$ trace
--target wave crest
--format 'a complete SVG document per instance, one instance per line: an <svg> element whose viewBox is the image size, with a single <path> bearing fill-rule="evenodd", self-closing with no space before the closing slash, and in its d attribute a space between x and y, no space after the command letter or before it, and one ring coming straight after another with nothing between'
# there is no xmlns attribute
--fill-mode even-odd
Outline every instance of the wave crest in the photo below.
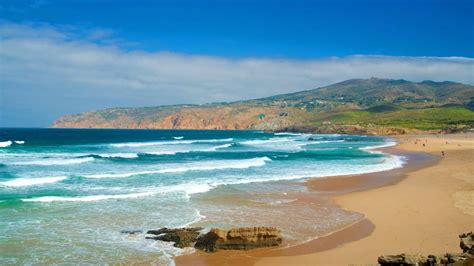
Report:
<svg viewBox="0 0 474 266"><path fill-rule="evenodd" d="M57 176L55 177L51 177L31 178L18 178L2 182L0 182L0 185L11 187L20 187L31 186L47 184L54 183L64 180L68 178L67 176Z"/></svg>
<svg viewBox="0 0 474 266"><path fill-rule="evenodd" d="M127 159L134 158L138 158L138 154L136 153L99 153L97 154L91 154L87 156L89 156L101 158L123 158Z"/></svg>
<svg viewBox="0 0 474 266"><path fill-rule="evenodd" d="M0 148L4 147L8 147L12 145L12 141L2 141L4 142L0 142Z"/></svg>
<svg viewBox="0 0 474 266"><path fill-rule="evenodd" d="M34 198L25 199L21 199L21 201L26 202L52 202L56 201L73 202L90 202L103 200L118 199L123 199L136 198L150 196L156 194L156 192L143 192L139 193L122 194L112 195L96 195L77 197L70 197L50 196L46 196Z"/></svg>
<svg viewBox="0 0 474 266"><path fill-rule="evenodd" d="M233 138L229 138L225 139L214 139L192 140L182 140L166 141L144 142L138 142L122 143L110 144L110 146L119 148L128 147L144 147L148 146L169 145L187 144L202 143L224 142L234 141L233 140Z"/></svg>
<svg viewBox="0 0 474 266"><path fill-rule="evenodd" d="M256 158L239 160L226 160L210 161L203 163L193 163L185 164L171 165L165 168L154 170L143 171L124 173L109 173L89 175L83 175L84 177L89 178L121 178L134 176L139 175L155 174L174 173L184 172L191 171L209 171L213 170L234 169L244 169L252 167L259 167L265 165L266 161L271 161L271 159L267 157L260 157Z"/></svg>
<svg viewBox="0 0 474 266"><path fill-rule="evenodd" d="M45 159L32 161L16 162L12 163L12 165L40 165L44 166L55 165L61 165L78 164L87 162L91 162L95 159L91 157L83 157L85 158L55 159Z"/></svg>

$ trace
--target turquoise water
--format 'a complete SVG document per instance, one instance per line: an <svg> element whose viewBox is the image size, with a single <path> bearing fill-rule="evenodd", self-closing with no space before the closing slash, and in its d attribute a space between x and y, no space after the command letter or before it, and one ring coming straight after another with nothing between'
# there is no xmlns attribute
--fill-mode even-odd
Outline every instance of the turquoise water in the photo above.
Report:
<svg viewBox="0 0 474 266"><path fill-rule="evenodd" d="M60 129L0 129L0 264L107 263L126 261L138 261L145 256L148 262L170 264L170 256L183 252L166 244L120 234L123 229L147 230L164 226L175 227L196 224L207 226L246 225L262 223L262 219L243 218L245 213L253 213L257 207L265 217L283 215L284 209L278 208L295 200L288 196L305 188L300 181L305 178L354 174L388 170L402 166L404 158L375 151L374 148L394 145L391 141L383 138L363 136L296 134L288 133L266 133L254 131L126 130ZM346 223L361 218L341 211L310 207L291 214L296 218L323 217L318 229ZM288 237L301 238L298 234L288 230ZM230 194L232 198L232 207L224 201ZM275 192L281 193L281 198L275 198ZM237 204L238 199L245 203Z"/></svg>

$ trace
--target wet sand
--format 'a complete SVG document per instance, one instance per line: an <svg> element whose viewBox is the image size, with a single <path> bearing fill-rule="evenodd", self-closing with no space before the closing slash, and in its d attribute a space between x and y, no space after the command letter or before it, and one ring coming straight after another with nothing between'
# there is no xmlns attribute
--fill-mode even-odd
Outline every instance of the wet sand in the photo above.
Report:
<svg viewBox="0 0 474 266"><path fill-rule="evenodd" d="M246 251L222 251L212 254L207 254L199 251L193 254L176 258L177 265L302 265L325 264L360 264L375 263L378 256L384 254L408 252L417 253L430 253L457 252L459 243L457 237L459 233L472 230L474 222L474 166L474 133L453 135L403 136L398 138L399 145L394 149L387 150L387 152L401 154L409 158L409 163L404 168L378 173L318 179L312 179L307 182L308 188L319 193L328 193L338 205L347 210L365 214L366 219L331 234L303 244L287 248Z"/></svg>

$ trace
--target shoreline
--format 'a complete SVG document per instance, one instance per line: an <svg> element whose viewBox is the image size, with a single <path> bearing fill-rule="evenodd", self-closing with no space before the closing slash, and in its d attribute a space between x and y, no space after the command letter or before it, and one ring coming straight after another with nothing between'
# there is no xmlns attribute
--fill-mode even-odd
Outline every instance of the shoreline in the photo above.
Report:
<svg viewBox="0 0 474 266"><path fill-rule="evenodd" d="M461 150L468 151L472 154L473 148L473 142L469 139L474 137L471 133L443 135L405 135L396 137L397 143L395 147L376 149L381 151L396 155L406 155L411 157L403 167L386 171L365 174L307 179L306 184L310 190L329 194L330 200L343 209L364 214L364 218L360 221L320 237L294 246L282 247L275 249L263 249L248 251L221 251L211 254L198 251L192 254L181 256L175 258L177 265L215 265L222 264L233 265L237 264L282 265L288 264L303 265L314 263L338 263L342 264L359 263L376 263L377 256L392 253L388 248L386 252L377 253L375 257L368 258L359 254L347 254L341 246L356 245L356 249L363 249L367 247L357 247L358 243L371 238L376 234L382 224L365 212L364 208L355 208L348 202L353 201L352 195L360 196L375 191L398 187L408 179L427 169L443 167L443 162L441 158L440 148L451 153ZM422 140L427 141L433 139L438 139L438 146L446 140L454 137L458 140L440 147L430 144L422 145ZM449 236L454 243L457 239L457 235L461 231ZM474 216L468 216L467 221L474 223ZM456 246L444 251L456 251L458 243L456 242ZM386 240L378 246L390 245ZM418 147L408 144L412 142L419 143ZM423 250L413 250L415 254ZM398 253L411 251L407 249ZM465 230L473 230L465 226ZM468 174L467 178L474 178ZM328 255L335 256L331 259Z"/></svg>
<svg viewBox="0 0 474 266"><path fill-rule="evenodd" d="M468 191L472 196L474 192L474 181L472 161L474 157L474 134L454 134L450 135L427 136L420 135L401 136L397 138L397 149L409 151L430 153L440 158L436 163L411 172L407 172L407 177L394 184L373 189L353 192L335 197L335 203L345 209L362 212L371 221L375 224L375 232L360 240L346 243L336 248L325 251L292 256L268 257L257 260L256 265L278 265L291 264L298 265L331 263L336 264L376 264L378 256L388 254L411 253L432 254L450 252L457 252L459 248L458 234L467 231L471 231L474 223L474 213L466 214L453 202L452 195L460 191ZM441 151L445 151L445 157L441 157Z"/></svg>

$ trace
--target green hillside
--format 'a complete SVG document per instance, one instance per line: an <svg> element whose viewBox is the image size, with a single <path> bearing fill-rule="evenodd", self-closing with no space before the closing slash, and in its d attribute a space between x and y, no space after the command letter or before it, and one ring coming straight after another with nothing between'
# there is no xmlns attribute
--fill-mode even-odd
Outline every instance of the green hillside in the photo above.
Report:
<svg viewBox="0 0 474 266"><path fill-rule="evenodd" d="M54 122L53 127L135 128L231 129L294 130L301 128L314 128L318 130L346 132L344 126L353 125L359 130L372 130L374 134L386 128L396 128L406 130L416 129L421 130L436 130L474 127L474 87L462 83L425 81L421 82L372 78L349 80L316 89L252 100L228 103L218 103L203 105L184 105L131 108L113 108L80 114L63 116Z"/></svg>

